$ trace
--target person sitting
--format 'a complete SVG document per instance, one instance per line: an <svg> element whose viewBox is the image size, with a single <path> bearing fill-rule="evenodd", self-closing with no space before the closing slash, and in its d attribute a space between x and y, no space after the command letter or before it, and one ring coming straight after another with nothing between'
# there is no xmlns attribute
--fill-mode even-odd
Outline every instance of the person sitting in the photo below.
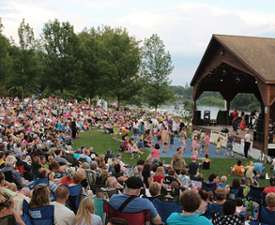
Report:
<svg viewBox="0 0 275 225"><path fill-rule="evenodd" d="M192 156L192 162L188 165L190 178L192 179L197 175L199 167L199 163L197 162L197 158L194 154L194 156Z"/></svg>
<svg viewBox="0 0 275 225"><path fill-rule="evenodd" d="M149 187L149 192L151 196L151 197L148 198L152 201L161 197L161 185L157 182L152 182Z"/></svg>
<svg viewBox="0 0 275 225"><path fill-rule="evenodd" d="M30 208L38 208L43 207L49 205L50 205L50 192L49 188L45 185L39 184L40 185L36 185L34 188L31 199L29 204L30 206Z"/></svg>
<svg viewBox="0 0 275 225"><path fill-rule="evenodd" d="M202 216L196 212L199 208L201 203L201 200L200 195L196 192L191 190L187 190L183 192L183 193L180 197L180 202L182 206L183 210L181 213L176 212L171 214L166 221L167 225L188 225L192 224L201 225L212 225L212 224L208 219L203 216Z"/></svg>
<svg viewBox="0 0 275 225"><path fill-rule="evenodd" d="M25 224L21 217L19 213L14 210L13 206L13 202L10 196L4 193L0 192L0 224L3 225L25 225Z"/></svg>
<svg viewBox="0 0 275 225"><path fill-rule="evenodd" d="M207 154L205 154L205 157L202 163L202 169L207 170L211 169L210 168L211 160L209 159L209 155Z"/></svg>
<svg viewBox="0 0 275 225"><path fill-rule="evenodd" d="M141 179L138 177L130 177L125 182L126 186L125 193L123 194L114 194L110 199L109 203L111 207L117 210L120 208L123 203L131 197L132 198L133 198L126 206L123 210L123 212L130 213L140 212L144 210L148 210L150 213L151 219L154 224L161 224L161 219L156 209L150 200L143 198L139 197L142 186L143 188L143 183Z"/></svg>
<svg viewBox="0 0 275 225"><path fill-rule="evenodd" d="M59 185L55 193L56 199L56 201L51 203L54 207L55 223L59 225L74 225L75 220L75 216L73 211L66 207L65 205L69 197L69 191L67 187L62 185Z"/></svg>
<svg viewBox="0 0 275 225"><path fill-rule="evenodd" d="M218 184L217 183L217 188L220 189L226 189L227 176L221 176L221 177Z"/></svg>
<svg viewBox="0 0 275 225"><path fill-rule="evenodd" d="M263 193L264 191L264 194L272 193L273 191L275 194L275 177L271 177L273 178L270 178L270 185L264 188Z"/></svg>
<svg viewBox="0 0 275 225"><path fill-rule="evenodd" d="M153 181L162 184L165 177L165 172L163 167L162 166L158 166L160 167L157 167L155 174L153 177Z"/></svg>
<svg viewBox="0 0 275 225"><path fill-rule="evenodd" d="M215 199L216 201L210 204L208 204L207 210L205 214L206 217L210 219L213 218L214 215L217 215L215 216L222 214L222 207L224 203L226 200L227 195L225 190L223 189L217 189L215 192Z"/></svg>
<svg viewBox="0 0 275 225"><path fill-rule="evenodd" d="M222 224L231 225L242 225L244 224L240 217L237 215L235 215L236 209L236 202L233 200L226 200L223 205L222 208L222 215L214 215L214 217L212 221L214 225L224 225Z"/></svg>
<svg viewBox="0 0 275 225"><path fill-rule="evenodd" d="M245 169L243 165L242 166L242 161L240 160L238 160L237 164L234 165L232 169L232 173L237 176L242 176L240 177L244 176Z"/></svg>
<svg viewBox="0 0 275 225"><path fill-rule="evenodd" d="M94 207L93 202L89 197L85 197L85 198L81 200L77 214L75 218L75 225L103 225L102 221L100 217L100 216L94 214Z"/></svg>
<svg viewBox="0 0 275 225"><path fill-rule="evenodd" d="M273 191L272 193L268 193L265 198L266 206L266 207L261 209L259 219L262 224L274 224L275 218L275 194Z"/></svg>

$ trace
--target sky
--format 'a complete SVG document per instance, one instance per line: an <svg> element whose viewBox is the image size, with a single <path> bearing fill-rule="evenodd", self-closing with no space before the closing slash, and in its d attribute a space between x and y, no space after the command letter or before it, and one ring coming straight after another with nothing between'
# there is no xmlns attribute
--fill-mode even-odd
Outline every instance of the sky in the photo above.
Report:
<svg viewBox="0 0 275 225"><path fill-rule="evenodd" d="M17 30L20 23L23 18L33 27L37 37L39 37L44 23L56 18L62 21L68 21L73 24L76 32L80 32L86 27L105 25L124 27L128 30L130 34L140 40L150 37L152 34L157 33L163 41L173 60L174 69L170 77L173 85L184 85L190 82L209 42L213 33L220 34L242 35L275 37L275 0L155 0L0 0L0 16L5 27L4 34L8 37L12 36L17 41Z"/></svg>

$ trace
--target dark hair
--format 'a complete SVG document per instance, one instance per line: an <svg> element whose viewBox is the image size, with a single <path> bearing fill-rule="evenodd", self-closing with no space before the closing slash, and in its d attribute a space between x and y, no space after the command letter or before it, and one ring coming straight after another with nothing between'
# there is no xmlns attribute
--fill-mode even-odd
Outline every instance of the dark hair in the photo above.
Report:
<svg viewBox="0 0 275 225"><path fill-rule="evenodd" d="M217 176L216 174L210 174L208 178L209 183L210 182L213 182L214 180Z"/></svg>
<svg viewBox="0 0 275 225"><path fill-rule="evenodd" d="M231 185L232 189L236 189L240 188L240 180L238 178L234 178L232 181Z"/></svg>
<svg viewBox="0 0 275 225"><path fill-rule="evenodd" d="M196 211L199 207L201 202L201 198L199 194L196 192L189 190L187 190L183 192L183 193L180 197L180 201L184 211L189 212L191 213Z"/></svg>
<svg viewBox="0 0 275 225"><path fill-rule="evenodd" d="M239 167L242 163L242 161L240 160L239 161L238 159L237 164Z"/></svg>
<svg viewBox="0 0 275 225"><path fill-rule="evenodd" d="M237 206L243 206L243 200L241 198L237 198L235 199L236 205Z"/></svg>
<svg viewBox="0 0 275 225"><path fill-rule="evenodd" d="M271 186L275 186L275 177L271 177L273 178L270 178L270 184Z"/></svg>
<svg viewBox="0 0 275 225"><path fill-rule="evenodd" d="M223 214L226 215L233 215L235 213L236 209L236 202L234 200L230 200L230 198L228 201L227 199L223 205Z"/></svg>
<svg viewBox="0 0 275 225"><path fill-rule="evenodd" d="M209 198L209 193L207 191L200 189L199 192L199 194L202 200L207 201Z"/></svg>
<svg viewBox="0 0 275 225"><path fill-rule="evenodd" d="M156 149L160 149L160 146L157 142L154 147Z"/></svg>
<svg viewBox="0 0 275 225"><path fill-rule="evenodd" d="M139 159L137 162L137 165L144 165L145 161L143 159Z"/></svg>
<svg viewBox="0 0 275 225"><path fill-rule="evenodd" d="M215 196L216 200L221 201L226 199L226 193L224 189L216 189L215 192Z"/></svg>

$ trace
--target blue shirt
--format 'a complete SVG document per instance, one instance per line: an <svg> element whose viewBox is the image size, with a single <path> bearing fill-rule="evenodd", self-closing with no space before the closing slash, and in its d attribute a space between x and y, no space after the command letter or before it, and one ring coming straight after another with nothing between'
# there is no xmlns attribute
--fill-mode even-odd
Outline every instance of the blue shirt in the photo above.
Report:
<svg viewBox="0 0 275 225"><path fill-rule="evenodd" d="M189 215L185 215L181 213L172 213L168 218L166 222L167 224L168 225L213 225L212 222L205 217L195 213L196 214Z"/></svg>
<svg viewBox="0 0 275 225"><path fill-rule="evenodd" d="M150 212L151 218L155 218L158 214L157 210L156 209L150 200L143 198L137 197L131 201L125 208L122 212L131 213L139 212L143 210L149 210ZM117 210L129 196L124 194L116 194L112 196L109 202L109 203L113 208Z"/></svg>

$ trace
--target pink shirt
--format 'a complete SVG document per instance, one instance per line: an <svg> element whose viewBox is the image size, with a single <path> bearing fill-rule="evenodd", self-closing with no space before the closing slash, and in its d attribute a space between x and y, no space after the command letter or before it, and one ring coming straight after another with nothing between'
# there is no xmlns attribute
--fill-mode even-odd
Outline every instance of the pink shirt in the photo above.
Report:
<svg viewBox="0 0 275 225"><path fill-rule="evenodd" d="M208 145L210 144L210 136L208 135L206 135L204 139L205 144Z"/></svg>
<svg viewBox="0 0 275 225"><path fill-rule="evenodd" d="M151 157L154 159L160 159L160 151L157 149L153 148L151 152Z"/></svg>

